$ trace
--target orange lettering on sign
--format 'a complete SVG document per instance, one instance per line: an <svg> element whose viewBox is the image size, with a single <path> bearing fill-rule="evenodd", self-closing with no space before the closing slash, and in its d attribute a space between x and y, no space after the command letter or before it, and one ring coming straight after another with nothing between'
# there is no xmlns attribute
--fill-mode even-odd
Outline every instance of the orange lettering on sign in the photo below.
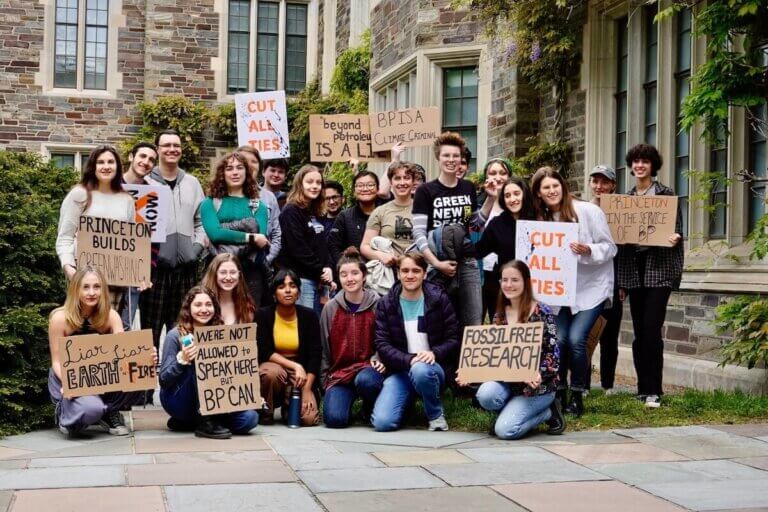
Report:
<svg viewBox="0 0 768 512"><path fill-rule="evenodd" d="M275 111L275 100L273 99L271 100L265 100L251 101L246 104L246 108L249 113L253 113L269 111Z"/></svg>
<svg viewBox="0 0 768 512"><path fill-rule="evenodd" d="M248 125L249 132L263 132L267 131L269 132L274 131L271 124L268 120L261 119L257 120L251 120Z"/></svg>
<svg viewBox="0 0 768 512"><path fill-rule="evenodd" d="M537 247L562 247L565 235L565 233L539 232L533 232L530 237L531 243Z"/></svg>

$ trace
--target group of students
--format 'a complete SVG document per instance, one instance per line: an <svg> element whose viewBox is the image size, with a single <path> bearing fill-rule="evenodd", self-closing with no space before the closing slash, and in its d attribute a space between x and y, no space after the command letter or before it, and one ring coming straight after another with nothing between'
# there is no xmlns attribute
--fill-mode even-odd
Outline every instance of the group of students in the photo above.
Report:
<svg viewBox="0 0 768 512"><path fill-rule="evenodd" d="M449 430L440 397L447 386L468 386L456 378L462 328L489 320L497 324L545 322L539 377L527 383L485 382L475 392L480 407L499 412L494 431L502 439L517 439L546 421L549 434L560 434L565 428L564 412L581 416L590 379L587 336L601 313L608 321L601 338L601 381L606 392L612 392L623 300L629 297L635 335L632 349L638 378L638 396L649 407L658 407L662 393L663 340L660 334L670 293L679 286L683 261L680 214L669 247L616 246L598 201L601 194L616 193L616 172L608 166L596 166L589 175L593 202L575 199L562 175L547 166L536 171L529 181L515 175L506 159L492 159L486 164L480 202L475 185L463 178L471 156L459 134L443 132L433 144L440 176L426 183L422 166L400 160L401 146L392 148L393 161L382 178L370 171L355 172L352 182L355 204L343 210L345 189L337 182L326 182L320 168L309 164L299 168L287 193L283 189L289 163L281 159L262 162L257 151L246 146L224 156L213 170L207 198L198 180L178 167L183 148L177 132L161 131L154 144L142 143L131 149L126 172L115 149L105 145L92 151L80 181L62 203L56 248L70 284L65 305L50 314L51 367L49 386L59 428L71 434L95 423L114 434L128 433L118 412L147 399L137 392L68 399L61 397L61 365L55 339L84 332L115 333L130 328L138 306L142 328L152 328L156 348L163 328L167 331L160 360L160 402L169 415L168 428L218 439L246 433L258 424L272 424L275 410L285 407L293 389L301 390L301 423L309 427L322 421L332 429L350 425L354 400L361 397L363 418L379 431L399 429L417 397L422 400L430 430ZM122 191L122 182L169 186L172 193L166 243L153 244L151 282L137 289L108 287L98 269L76 267L74 244L80 214L133 221L132 197ZM200 417L194 371L198 346L181 342L198 327L256 322L263 410ZM579 237L569 248L578 258L576 299L574 306L554 308L535 300L530 270L515 254L516 226L519 219L579 223ZM636 182L629 195L673 195L672 191L654 179L662 163L656 148L640 143L625 155ZM199 285L195 272L200 258L208 263Z"/></svg>

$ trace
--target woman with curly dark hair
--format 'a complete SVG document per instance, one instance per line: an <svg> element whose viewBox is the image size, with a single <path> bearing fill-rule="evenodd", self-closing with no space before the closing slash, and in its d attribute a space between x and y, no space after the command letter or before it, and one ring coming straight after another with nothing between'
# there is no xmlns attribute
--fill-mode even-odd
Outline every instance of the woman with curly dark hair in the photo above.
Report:
<svg viewBox="0 0 768 512"><path fill-rule="evenodd" d="M209 197L201 203L201 214L203 226L211 243L211 249L214 254L228 253L238 257L243 268L245 279L254 301L257 306L262 302L264 284L268 279L270 265L280 251L281 243L281 232L278 220L279 210L273 195L262 195L249 167L248 159L238 152L225 155L218 163L209 190Z"/></svg>

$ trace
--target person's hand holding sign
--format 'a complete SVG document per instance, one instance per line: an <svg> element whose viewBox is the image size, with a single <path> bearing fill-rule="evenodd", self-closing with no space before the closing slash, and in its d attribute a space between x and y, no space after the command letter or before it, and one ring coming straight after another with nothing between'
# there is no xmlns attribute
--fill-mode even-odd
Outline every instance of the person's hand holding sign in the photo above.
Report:
<svg viewBox="0 0 768 512"><path fill-rule="evenodd" d="M668 239L670 243L674 246L678 244L682 238L681 234L677 233L673 233Z"/></svg>
<svg viewBox="0 0 768 512"><path fill-rule="evenodd" d="M571 251L578 255L591 255L591 249L589 245L576 242L573 242L569 244Z"/></svg>
<svg viewBox="0 0 768 512"><path fill-rule="evenodd" d="M412 366L418 362L422 362L427 364L431 364L435 363L435 354L431 351L420 351L412 358L410 364Z"/></svg>
<svg viewBox="0 0 768 512"><path fill-rule="evenodd" d="M542 381L540 372L533 381L525 382L527 386L531 388L531 390L537 390L540 385Z"/></svg>

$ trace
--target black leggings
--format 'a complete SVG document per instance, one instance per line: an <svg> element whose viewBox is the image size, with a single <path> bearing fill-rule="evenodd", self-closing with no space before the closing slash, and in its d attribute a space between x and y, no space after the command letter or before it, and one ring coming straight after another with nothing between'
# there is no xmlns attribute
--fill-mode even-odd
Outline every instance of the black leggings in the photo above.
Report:
<svg viewBox="0 0 768 512"><path fill-rule="evenodd" d="M616 289L613 296L612 307L603 310L601 314L606 319L606 324L600 338L600 376L602 389L610 389L614 387L615 372L618 355L618 348L622 317L623 315L623 302L619 301L618 289Z"/></svg>
<svg viewBox="0 0 768 512"><path fill-rule="evenodd" d="M662 395L662 379L664 342L661 334L666 315L667 305L672 289L666 286L657 288L638 288L629 290L630 308L634 332L634 340L632 346L634 364L637 376L638 394L643 395Z"/></svg>

